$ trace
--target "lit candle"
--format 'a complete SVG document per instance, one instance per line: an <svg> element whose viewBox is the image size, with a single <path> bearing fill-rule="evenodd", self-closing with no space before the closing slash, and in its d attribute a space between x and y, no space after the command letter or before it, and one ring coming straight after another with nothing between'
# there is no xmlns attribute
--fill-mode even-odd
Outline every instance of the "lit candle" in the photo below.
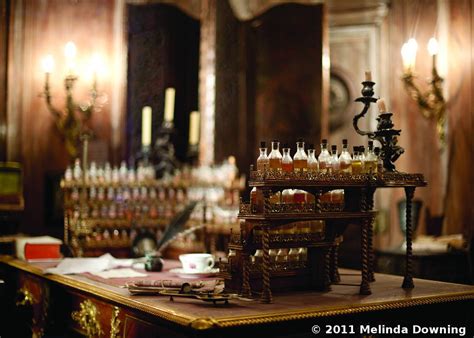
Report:
<svg viewBox="0 0 474 338"><path fill-rule="evenodd" d="M94 53L91 58L91 68L93 79L93 89L96 90L97 80L98 73L99 74L103 72L103 64L102 59L99 53Z"/></svg>
<svg viewBox="0 0 474 338"><path fill-rule="evenodd" d="M175 89L173 88L167 88L165 92L165 98L164 117L164 121L167 122L173 122L174 115L175 95Z"/></svg>
<svg viewBox="0 0 474 338"><path fill-rule="evenodd" d="M189 137L189 144L192 145L197 145L199 141L200 119L200 113L197 111L192 111L190 115Z"/></svg>
<svg viewBox="0 0 474 338"><path fill-rule="evenodd" d="M152 111L151 107L147 106L144 106L142 110L142 147L146 147L150 146L151 142L152 126Z"/></svg>
<svg viewBox="0 0 474 338"><path fill-rule="evenodd" d="M433 69L436 68L436 55L438 54L439 50L439 46L437 41L436 38L433 37L429 39L428 45L428 51L431 56L432 56L433 68Z"/></svg>
<svg viewBox="0 0 474 338"><path fill-rule="evenodd" d="M387 111L385 103L385 100L382 98L380 98L377 102L378 108L380 113L382 113Z"/></svg>
<svg viewBox="0 0 474 338"><path fill-rule="evenodd" d="M42 67L44 72L49 74L50 73L51 73L54 67L54 60L52 55L47 55L42 61Z"/></svg>
<svg viewBox="0 0 474 338"><path fill-rule="evenodd" d="M69 75L72 75L75 67L75 58L77 51L75 44L70 41L66 43L64 51L65 56Z"/></svg>
<svg viewBox="0 0 474 338"><path fill-rule="evenodd" d="M416 57L418 46L417 41L413 38L412 38L402 46L401 51L402 59L405 72L410 73L414 70L414 68L416 61Z"/></svg>
<svg viewBox="0 0 474 338"><path fill-rule="evenodd" d="M48 90L49 84L49 80L50 74L52 71L54 67L54 60L52 55L47 55L42 61L42 66L43 70L45 73L45 90Z"/></svg>
<svg viewBox="0 0 474 338"><path fill-rule="evenodd" d="M365 74L365 81L372 81L372 76L371 71L366 71Z"/></svg>

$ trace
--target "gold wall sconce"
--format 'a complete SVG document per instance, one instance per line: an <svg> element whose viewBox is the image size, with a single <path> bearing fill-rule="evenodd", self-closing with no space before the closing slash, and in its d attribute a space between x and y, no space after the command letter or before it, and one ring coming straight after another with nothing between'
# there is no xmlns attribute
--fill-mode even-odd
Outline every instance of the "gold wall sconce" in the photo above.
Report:
<svg viewBox="0 0 474 338"><path fill-rule="evenodd" d="M45 99L47 107L54 117L56 126L64 139L66 149L71 157L75 157L78 155L79 143L82 135L91 133L91 129L88 122L91 118L93 112L99 110L97 84L97 74L103 66L99 54L94 54L91 59L90 67L93 74L93 81L91 89L89 91L89 100L83 104L78 104L73 98L73 89L79 77L75 74L77 49L73 42L68 42L65 46L64 53L66 61L67 73L64 79L64 85L66 93L66 100L64 109L58 109L53 105L50 87L50 76L54 67L54 60L52 55L46 56L42 61L42 65L45 76L45 81L42 95Z"/></svg>
<svg viewBox="0 0 474 338"><path fill-rule="evenodd" d="M422 92L415 83L416 76L414 73L415 64L418 45L415 39L411 38L405 43L401 49L404 71L402 78L403 83L406 90L412 99L416 101L424 117L435 120L437 132L440 143L440 149L444 149L446 142L446 134L445 130L446 120L446 102L443 93L443 78L439 76L436 64L436 57L439 51L438 41L433 36L428 43L428 51L432 58L432 77L428 80L429 87L426 92Z"/></svg>

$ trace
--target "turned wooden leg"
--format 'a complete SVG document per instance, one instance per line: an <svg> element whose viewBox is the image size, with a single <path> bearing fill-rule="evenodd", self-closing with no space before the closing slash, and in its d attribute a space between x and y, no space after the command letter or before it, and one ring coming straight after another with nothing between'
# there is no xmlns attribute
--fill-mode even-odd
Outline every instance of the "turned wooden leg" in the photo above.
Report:
<svg viewBox="0 0 474 338"><path fill-rule="evenodd" d="M340 281L340 277L338 269L338 254L339 244L335 244L331 249L331 282L334 283L339 283Z"/></svg>
<svg viewBox="0 0 474 338"><path fill-rule="evenodd" d="M330 291L331 289L330 267L331 263L331 248L327 247L325 247L324 249L323 247L324 263L324 290L326 291Z"/></svg>
<svg viewBox="0 0 474 338"><path fill-rule="evenodd" d="M249 256L247 255L243 255L242 259L243 263L243 268L242 266L243 272L243 282L242 287L241 294L243 297L250 298L252 297L249 279L250 274L249 267Z"/></svg>
<svg viewBox="0 0 474 338"><path fill-rule="evenodd" d="M263 255L262 276L262 286L261 303L272 303L272 295L270 287L270 267L269 244L269 227L265 226L263 229L262 244Z"/></svg>
<svg viewBox="0 0 474 338"><path fill-rule="evenodd" d="M375 258L373 244L373 235L374 237L373 229L375 221L375 217L372 217L371 220L370 225L368 229L368 254L369 276L369 282L375 282L374 272ZM369 188L367 196L367 211L373 211L374 207L374 198L375 188Z"/></svg>
<svg viewBox="0 0 474 338"><path fill-rule="evenodd" d="M409 289L414 288L412 273L412 237L413 233L412 224L412 217L411 213L412 205L412 200L414 195L415 187L405 187L406 201L406 260L406 265L405 276L403 281L402 288Z"/></svg>
<svg viewBox="0 0 474 338"><path fill-rule="evenodd" d="M360 295L370 295L371 293L369 281L368 257L368 228L370 225L370 219L365 218L361 225L361 247L362 269L362 281L360 287Z"/></svg>

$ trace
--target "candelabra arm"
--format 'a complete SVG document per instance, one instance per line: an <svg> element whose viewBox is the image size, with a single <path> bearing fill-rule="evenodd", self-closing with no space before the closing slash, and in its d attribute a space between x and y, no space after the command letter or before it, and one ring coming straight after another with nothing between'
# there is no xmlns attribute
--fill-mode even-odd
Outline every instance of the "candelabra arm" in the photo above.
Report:
<svg viewBox="0 0 474 338"><path fill-rule="evenodd" d="M442 86L443 79L439 75L435 67L432 67L432 78L429 83L430 87L426 93L422 93L421 91L414 82L414 75L410 72L405 73L402 78L403 83L406 90L412 99L416 101L423 116L429 119L435 119L437 131L441 144L441 149L445 143L446 102L443 95Z"/></svg>
<svg viewBox="0 0 474 338"><path fill-rule="evenodd" d="M61 111L55 108L52 103L52 99L49 82L49 73L46 73L46 79L44 87L43 93L42 93L45 98L47 107L48 109L55 117L57 119L61 117Z"/></svg>
<svg viewBox="0 0 474 338"><path fill-rule="evenodd" d="M365 116L369 109L371 103L376 103L377 99L373 97L374 93L373 86L374 88L375 83L371 81L362 81L363 88L361 92L363 96L356 99L355 102L363 102L364 106L361 112L355 115L353 119L353 127L357 133L363 136L367 136L371 139L375 138L374 137L374 133L369 131L363 131L358 127L358 123L361 118Z"/></svg>

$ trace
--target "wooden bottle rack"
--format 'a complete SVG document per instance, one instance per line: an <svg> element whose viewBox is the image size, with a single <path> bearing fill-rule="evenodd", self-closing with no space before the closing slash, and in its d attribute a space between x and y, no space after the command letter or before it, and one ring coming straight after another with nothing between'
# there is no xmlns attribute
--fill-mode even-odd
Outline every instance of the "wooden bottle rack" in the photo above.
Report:
<svg viewBox="0 0 474 338"><path fill-rule="evenodd" d="M220 264L221 274L225 281L226 289L231 292L239 292L244 296L251 297L257 293L263 303L272 302L272 291L289 291L307 289L326 291L340 281L337 258L339 245L342 241L344 231L349 224L358 224L361 229L361 252L362 264L360 294L371 294L370 283L374 281L373 260L373 224L376 214L374 210L374 193L377 188L405 188L407 202L406 217L407 262L403 288L414 288L412 277L412 240L411 203L415 188L426 186L423 175L394 172L378 174L340 174L263 172L254 171L251 166L249 186L258 188L263 195L263 209L260 213L252 209L250 204L241 202L239 211L240 231L231 235L229 250L234 253L227 261ZM301 189L315 196L314 204L271 205L270 195L285 189ZM276 248L307 248L307 260L303 262L278 262L270 257L270 250ZM344 190L344 202L340 211L335 211L325 208L321 203L322 193L338 189ZM304 224L313 221L324 221L324 226L320 231L312 232L305 229L301 231ZM251 262L251 258L258 248L264 252L261 262ZM284 226L295 223L296 231L283 231Z"/></svg>

